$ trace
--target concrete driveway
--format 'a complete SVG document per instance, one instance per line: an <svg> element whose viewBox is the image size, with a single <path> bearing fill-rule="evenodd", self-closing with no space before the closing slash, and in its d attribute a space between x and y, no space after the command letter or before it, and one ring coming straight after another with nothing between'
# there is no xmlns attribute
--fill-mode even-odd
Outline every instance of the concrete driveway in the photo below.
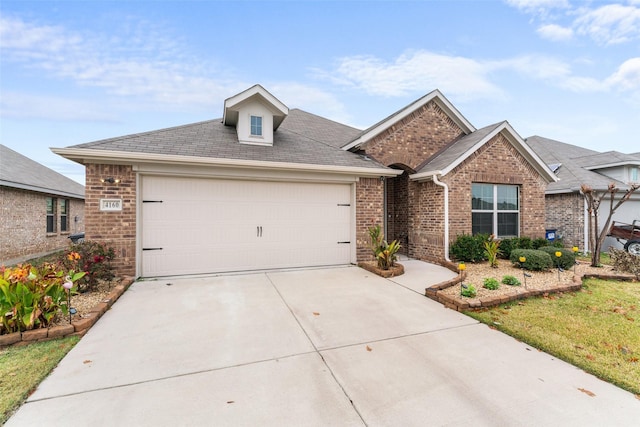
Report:
<svg viewBox="0 0 640 427"><path fill-rule="evenodd" d="M405 261L406 274L388 281L355 267L136 282L65 358L6 426L72 425L111 426L250 426L437 425L626 426L640 422L640 400L624 391L423 297L425 285L451 277L452 272L418 261Z"/></svg>

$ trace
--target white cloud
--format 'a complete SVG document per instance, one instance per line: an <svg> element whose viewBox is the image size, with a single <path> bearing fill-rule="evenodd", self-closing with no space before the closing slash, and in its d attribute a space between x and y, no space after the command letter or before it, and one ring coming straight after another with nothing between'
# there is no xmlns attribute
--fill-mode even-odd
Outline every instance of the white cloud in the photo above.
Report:
<svg viewBox="0 0 640 427"><path fill-rule="evenodd" d="M506 0L507 4L533 16L541 22L536 32L543 38L554 41L564 41L576 36L588 37L600 45L612 45L631 42L640 38L640 0L628 0L626 4L612 3L593 8L590 3L576 2L576 6L571 5L568 1L540 0ZM559 20L565 23L563 25L559 24Z"/></svg>
<svg viewBox="0 0 640 427"><path fill-rule="evenodd" d="M640 7L628 5L626 6L618 4L610 4L598 8L594 10L588 10L581 14L574 22L575 31L579 34L588 36L598 43L605 45L624 43L640 38Z"/></svg>
<svg viewBox="0 0 640 427"><path fill-rule="evenodd" d="M49 76L81 86L103 88L107 93L116 97L136 98L142 102L150 102L160 108L164 105L210 107L213 101L226 98L233 88L242 89L229 73L199 59L183 54L186 49L163 30L143 22L125 23L117 37L107 37L100 34L71 32L62 27L41 25L14 18L0 17L0 47L3 53L3 61L11 61L29 69L44 70Z"/></svg>
<svg viewBox="0 0 640 427"><path fill-rule="evenodd" d="M338 100L335 96L325 91L310 86L295 82L274 82L269 84L268 89L275 96L279 99L285 101L289 108L299 108L322 116L343 123L349 122L351 117L347 112L343 103Z"/></svg>
<svg viewBox="0 0 640 427"><path fill-rule="evenodd" d="M604 81L609 88L620 91L640 91L640 57L635 58L632 58L626 61L609 77Z"/></svg>
<svg viewBox="0 0 640 427"><path fill-rule="evenodd" d="M548 25L543 25L537 29L537 33L543 38L553 41L565 41L573 39L573 29L564 27L554 24L546 24Z"/></svg>
<svg viewBox="0 0 640 427"><path fill-rule="evenodd" d="M370 94L386 96L402 96L416 92L424 93L437 88L447 93L456 95L460 98L496 97L503 95L501 89L489 81L487 77L488 68L485 64L469 58L454 56L448 56L425 51L414 51L402 55L390 62L371 56L364 56L346 57L339 60L335 69L328 73L324 73L324 77L330 78L335 83L346 85L360 89Z"/></svg>

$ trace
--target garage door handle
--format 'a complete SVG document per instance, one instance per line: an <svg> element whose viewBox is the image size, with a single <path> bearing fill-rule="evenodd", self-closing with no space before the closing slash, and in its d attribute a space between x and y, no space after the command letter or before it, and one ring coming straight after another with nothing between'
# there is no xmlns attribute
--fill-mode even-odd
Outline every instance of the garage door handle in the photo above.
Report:
<svg viewBox="0 0 640 427"><path fill-rule="evenodd" d="M262 226L257 226L257 237L262 237Z"/></svg>
<svg viewBox="0 0 640 427"><path fill-rule="evenodd" d="M141 250L146 251L157 250L161 250L164 248L159 247L161 248L144 248Z"/></svg>
<svg viewBox="0 0 640 427"><path fill-rule="evenodd" d="M339 244L350 244L350 241L338 241L340 242L336 242Z"/></svg>

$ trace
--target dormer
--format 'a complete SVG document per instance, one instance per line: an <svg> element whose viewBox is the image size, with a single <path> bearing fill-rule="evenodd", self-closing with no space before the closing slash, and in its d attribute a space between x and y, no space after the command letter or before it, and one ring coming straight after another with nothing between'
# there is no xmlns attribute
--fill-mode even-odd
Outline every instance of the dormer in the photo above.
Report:
<svg viewBox="0 0 640 427"><path fill-rule="evenodd" d="M223 122L227 126L235 126L239 142L243 144L264 145L273 146L274 132L288 115L288 107L259 85L255 85L250 88L236 95L225 100Z"/></svg>

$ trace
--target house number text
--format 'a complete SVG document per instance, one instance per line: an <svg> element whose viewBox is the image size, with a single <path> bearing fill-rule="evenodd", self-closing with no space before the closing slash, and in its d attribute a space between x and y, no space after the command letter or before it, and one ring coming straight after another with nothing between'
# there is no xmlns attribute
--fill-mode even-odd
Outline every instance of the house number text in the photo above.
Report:
<svg viewBox="0 0 640 427"><path fill-rule="evenodd" d="M122 199L100 199L100 211L122 211Z"/></svg>

